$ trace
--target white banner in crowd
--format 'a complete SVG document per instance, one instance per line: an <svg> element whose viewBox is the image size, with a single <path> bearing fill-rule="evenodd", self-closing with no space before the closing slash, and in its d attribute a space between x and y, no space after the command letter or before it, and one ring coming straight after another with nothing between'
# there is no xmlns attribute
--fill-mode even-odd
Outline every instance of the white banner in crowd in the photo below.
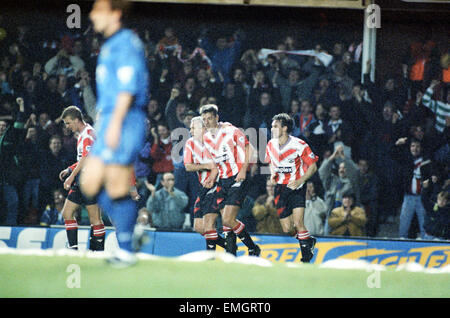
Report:
<svg viewBox="0 0 450 318"><path fill-rule="evenodd" d="M282 50L264 49L264 48L259 51L258 56L259 59L263 59L267 58L268 55L280 53L296 55L300 55L317 57L324 65L326 68L332 62L333 58L332 56L326 53L322 52L318 52L314 50L302 50L286 51Z"/></svg>

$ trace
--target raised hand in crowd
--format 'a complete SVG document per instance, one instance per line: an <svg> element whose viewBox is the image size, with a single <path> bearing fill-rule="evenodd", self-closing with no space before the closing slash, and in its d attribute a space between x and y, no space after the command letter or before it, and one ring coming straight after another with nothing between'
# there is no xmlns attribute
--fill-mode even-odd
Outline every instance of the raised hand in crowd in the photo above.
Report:
<svg viewBox="0 0 450 318"><path fill-rule="evenodd" d="M153 196L155 195L156 191L156 187L152 184L146 180L145 179L145 184L149 191L150 191L150 195Z"/></svg>
<svg viewBox="0 0 450 318"><path fill-rule="evenodd" d="M25 124L25 128L27 129L28 127L37 125L37 118L36 114L32 113L27 120Z"/></svg>
<svg viewBox="0 0 450 318"><path fill-rule="evenodd" d="M150 130L153 137L154 142L155 144L159 142L159 136L156 130L156 127L152 127L151 130Z"/></svg>
<svg viewBox="0 0 450 318"><path fill-rule="evenodd" d="M173 100L180 96L180 90L176 88L174 88L171 90L170 99L171 100Z"/></svg>
<svg viewBox="0 0 450 318"><path fill-rule="evenodd" d="M16 97L16 101L19 106L19 111L21 112L25 112L25 110L24 101L22 97L18 97L17 99Z"/></svg>
<svg viewBox="0 0 450 318"><path fill-rule="evenodd" d="M395 146L400 146L406 144L406 143L408 139L408 137L401 137L403 138L399 138L395 143Z"/></svg>
<svg viewBox="0 0 450 318"><path fill-rule="evenodd" d="M338 145L335 149L331 156L330 155L329 160L332 160L340 158L343 159L345 158L344 148L343 145Z"/></svg>
<svg viewBox="0 0 450 318"><path fill-rule="evenodd" d="M438 85L440 84L440 80L435 79L434 78L431 82L429 87L433 89L434 88Z"/></svg>

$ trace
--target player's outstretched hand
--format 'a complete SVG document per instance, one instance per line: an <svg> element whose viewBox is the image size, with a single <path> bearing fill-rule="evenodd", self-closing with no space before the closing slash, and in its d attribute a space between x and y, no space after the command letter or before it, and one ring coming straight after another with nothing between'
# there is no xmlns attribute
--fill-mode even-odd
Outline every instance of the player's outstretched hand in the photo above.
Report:
<svg viewBox="0 0 450 318"><path fill-rule="evenodd" d="M59 179L62 181L64 181L64 180L69 173L69 170L67 169L65 169L61 171L59 175Z"/></svg>
<svg viewBox="0 0 450 318"><path fill-rule="evenodd" d="M70 189L72 184L74 180L75 179L71 176L70 176L64 181L64 185L63 185L65 190L69 190Z"/></svg>
<svg viewBox="0 0 450 318"><path fill-rule="evenodd" d="M215 180L210 177L209 177L204 181L203 186L208 189L212 188L212 187L214 184Z"/></svg>

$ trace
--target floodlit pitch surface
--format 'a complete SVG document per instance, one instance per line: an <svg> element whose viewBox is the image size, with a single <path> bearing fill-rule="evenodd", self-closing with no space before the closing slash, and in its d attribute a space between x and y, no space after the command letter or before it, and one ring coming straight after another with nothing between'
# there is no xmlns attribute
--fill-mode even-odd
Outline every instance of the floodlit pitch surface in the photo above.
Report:
<svg viewBox="0 0 450 318"><path fill-rule="evenodd" d="M154 297L163 298L265 298L335 297L370 298L378 297L399 298L421 297L448 298L450 294L450 276L448 268L443 271L417 271L413 268L403 270L377 267L346 269L329 268L323 265L274 263L261 259L261 262L254 257L228 258L193 257L167 258L143 256L136 265L123 269L112 268L105 263L105 256L93 255L42 254L38 253L27 255L11 253L0 253L0 298L18 297L31 298L75 297L126 298Z"/></svg>

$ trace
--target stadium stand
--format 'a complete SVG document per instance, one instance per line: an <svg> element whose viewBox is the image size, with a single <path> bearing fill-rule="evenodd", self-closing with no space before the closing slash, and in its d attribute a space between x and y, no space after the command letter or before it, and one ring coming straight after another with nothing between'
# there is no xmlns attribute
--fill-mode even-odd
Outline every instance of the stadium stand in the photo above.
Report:
<svg viewBox="0 0 450 318"><path fill-rule="evenodd" d="M339 190L349 179L339 173L340 163L347 159L354 164L364 160L370 168L370 174L357 168L352 176L358 189L358 203L364 208L371 226L366 235L396 237L406 196L420 206L421 183L429 178L440 190L449 191L449 158L450 94L448 78L449 61L448 40L437 38L410 38L404 57L390 75L372 82L367 75L361 83L361 34L336 30L332 24L319 28L298 21L294 28L265 28L261 26L224 24L210 22L200 23L160 19L155 26L139 14L133 24L144 41L151 78L148 112L150 133L136 165L139 175L137 187L141 191L140 206L144 207L150 193L145 184L160 186L158 174L174 170L179 162L160 164L165 160L177 160L176 156L160 158L154 154L170 143L174 150L180 140L167 140L171 129L190 127L185 117L207 103L217 103L220 117L238 127L249 129L269 128L272 116L281 111L290 112L296 121L296 136L306 140L334 176L332 188L325 180L316 180L317 191L325 202L332 202L327 208L327 215L340 205ZM44 20L45 28L39 28L25 15L15 21L0 19L0 225L39 225L44 212L53 201L52 191L62 185L52 179L69 160L75 137L65 133L60 115L63 108L70 105L78 105L90 123L95 123L95 65L102 39L95 35L87 23L80 29L68 29L55 19ZM259 162L252 169L252 187L245 212L248 228L259 229L251 212L255 201L266 194L266 179L260 173L263 163ZM420 143L422 152L409 158L413 164L406 172L397 152L398 140L406 138L400 145L407 147L413 139ZM405 226L409 238L415 238L424 231L422 221L417 222L411 217ZM153 142L158 133L159 124L168 130L158 145ZM53 135L60 135L61 149L52 149ZM292 54L296 50L314 50L316 56ZM16 100L18 96L24 100L24 111L20 112ZM265 145L256 139L255 146L263 154ZM319 58L319 52L333 58L329 63ZM329 160L337 148L342 149L342 155ZM274 49L274 53L262 56L261 49ZM312 108L305 114L302 108L304 103Z"/></svg>

